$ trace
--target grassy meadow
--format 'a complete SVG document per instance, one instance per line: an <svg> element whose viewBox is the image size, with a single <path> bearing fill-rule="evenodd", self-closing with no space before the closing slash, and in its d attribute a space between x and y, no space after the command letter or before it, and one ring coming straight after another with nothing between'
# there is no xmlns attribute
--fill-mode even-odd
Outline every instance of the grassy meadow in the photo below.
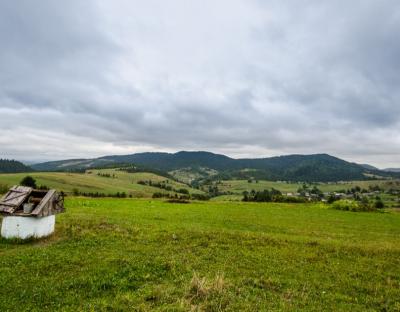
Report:
<svg viewBox="0 0 400 312"><path fill-rule="evenodd" d="M25 243L0 240L0 285L0 311L227 311L400 311L400 214L394 211L377 213L358 213L337 211L320 204L269 204L233 202L193 202L189 204L172 204L160 200L140 199L93 199L68 197L66 201L67 213L57 216L56 233L47 239Z"/></svg>

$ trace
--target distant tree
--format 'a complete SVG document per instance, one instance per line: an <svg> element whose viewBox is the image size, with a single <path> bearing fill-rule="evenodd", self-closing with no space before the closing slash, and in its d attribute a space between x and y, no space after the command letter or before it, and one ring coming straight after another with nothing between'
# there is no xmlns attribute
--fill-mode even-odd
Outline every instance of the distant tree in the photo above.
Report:
<svg viewBox="0 0 400 312"><path fill-rule="evenodd" d="M364 196L365 197L360 198L359 201L359 205L361 209L361 210L365 211L369 210L371 205L370 206L370 202L368 198Z"/></svg>
<svg viewBox="0 0 400 312"><path fill-rule="evenodd" d="M36 180L31 176L27 176L25 177L21 180L20 185L34 188L38 187L36 185Z"/></svg>
<svg viewBox="0 0 400 312"><path fill-rule="evenodd" d="M374 205L376 209L381 209L385 208L385 206L384 202L380 199L379 199L375 201Z"/></svg>
<svg viewBox="0 0 400 312"><path fill-rule="evenodd" d="M186 189L182 188L176 191L179 193L184 194L189 194L189 191Z"/></svg>
<svg viewBox="0 0 400 312"><path fill-rule="evenodd" d="M242 200L246 202L249 201L249 192L248 191L244 191L243 194L243 199Z"/></svg>
<svg viewBox="0 0 400 312"><path fill-rule="evenodd" d="M336 197L332 194L330 194L327 200L328 203L331 204L337 200Z"/></svg>

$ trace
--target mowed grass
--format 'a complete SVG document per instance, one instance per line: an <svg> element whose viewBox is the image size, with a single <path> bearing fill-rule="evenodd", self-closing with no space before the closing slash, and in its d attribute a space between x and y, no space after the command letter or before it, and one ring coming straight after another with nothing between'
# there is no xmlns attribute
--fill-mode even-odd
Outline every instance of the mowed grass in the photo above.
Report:
<svg viewBox="0 0 400 312"><path fill-rule="evenodd" d="M193 189L184 184L172 180L152 173L126 173L128 172L112 169L103 169L101 170L91 170L84 173L47 172L22 173L14 174L0 174L0 183L11 186L17 184L27 175L33 176L37 181L37 186L44 185L71 194L74 189L84 192L96 192L108 194L114 194L118 192L123 192L134 197L151 197L155 192L172 193L159 188L137 184L138 181L143 180L156 182L169 181L169 185L176 189L186 188L192 193L202 193L201 191ZM99 176L97 173L106 174L110 174L112 177Z"/></svg>
<svg viewBox="0 0 400 312"><path fill-rule="evenodd" d="M57 216L56 232L51 238L22 245L0 239L0 311L216 311L400 311L400 213L355 213L332 210L322 205L203 202L187 204L175 204L143 199L90 199L69 197L66 202L67 213Z"/></svg>

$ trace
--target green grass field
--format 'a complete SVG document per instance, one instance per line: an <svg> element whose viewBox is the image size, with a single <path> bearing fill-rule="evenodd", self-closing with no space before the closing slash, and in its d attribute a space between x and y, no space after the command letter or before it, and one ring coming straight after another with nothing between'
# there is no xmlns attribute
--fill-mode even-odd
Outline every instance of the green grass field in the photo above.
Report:
<svg viewBox="0 0 400 312"><path fill-rule="evenodd" d="M159 182L168 180L170 185L177 189L183 188L187 189L192 193L202 193L201 191L190 188L185 184L168 179L152 173L129 173L113 169L103 169L101 170L91 170L85 173L44 172L30 173L37 181L37 185L44 185L71 194L73 189L77 189L81 192L98 192L108 194L119 192L123 192L134 197L151 197L155 192L172 193L159 188L138 184L137 182L141 180L151 180L154 182ZM11 186L19 183L28 173L20 173L18 174L0 174L0 183ZM97 173L115 175L114 179L97 175Z"/></svg>
<svg viewBox="0 0 400 312"><path fill-rule="evenodd" d="M0 239L0 311L256 311L400 311L400 214L396 212L376 213L356 213L333 210L322 205L203 202L187 204L172 204L161 201L140 199L89 199L68 197L66 203L67 213L57 216L56 234L45 240L21 244Z"/></svg>

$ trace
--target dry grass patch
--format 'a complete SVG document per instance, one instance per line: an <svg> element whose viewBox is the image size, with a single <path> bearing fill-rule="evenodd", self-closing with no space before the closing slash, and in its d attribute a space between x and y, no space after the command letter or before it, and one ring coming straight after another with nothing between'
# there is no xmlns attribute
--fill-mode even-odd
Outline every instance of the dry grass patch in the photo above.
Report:
<svg viewBox="0 0 400 312"><path fill-rule="evenodd" d="M189 291L189 295L193 298L206 298L214 294L220 294L224 292L228 285L227 284L224 277L224 274L218 273L213 280L209 280L205 277L200 277L195 271L190 283Z"/></svg>
<svg viewBox="0 0 400 312"><path fill-rule="evenodd" d="M229 288L230 287L223 273L216 274L214 278L210 279L205 277L201 277L198 273L194 272L193 276L190 282L187 292L186 301L190 307L190 311L206 311L215 310L219 311L224 309L228 304L228 300L226 300Z"/></svg>

